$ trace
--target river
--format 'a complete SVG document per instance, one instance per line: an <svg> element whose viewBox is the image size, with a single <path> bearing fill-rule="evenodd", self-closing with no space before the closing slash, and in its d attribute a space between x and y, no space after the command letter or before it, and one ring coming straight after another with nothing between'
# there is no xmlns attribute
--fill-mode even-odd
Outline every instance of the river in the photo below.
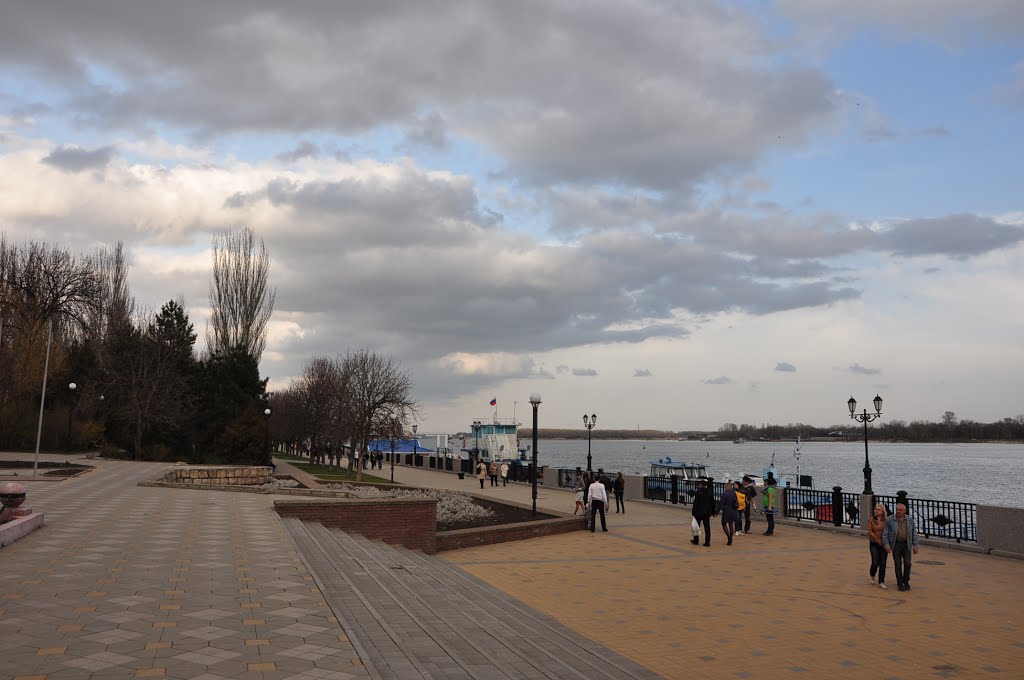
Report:
<svg viewBox="0 0 1024 680"><path fill-rule="evenodd" d="M677 462L701 462L708 466L709 474L719 479L744 473L757 473L775 457L775 464L782 474L793 475L799 466L800 475L812 475L814 488L831 489L835 484L850 492L863 491L864 441L802 442L798 461L794 456L795 442L766 442L754 441L738 444L729 441L597 440L590 442L594 468L630 474L649 474L650 461L668 456ZM1018 507L1024 504L1020 491L1024 480L1024 444L918 444L871 442L869 450L874 492L889 495L901 489L916 497ZM543 440L539 442L539 465L555 467L586 467L587 440Z"/></svg>

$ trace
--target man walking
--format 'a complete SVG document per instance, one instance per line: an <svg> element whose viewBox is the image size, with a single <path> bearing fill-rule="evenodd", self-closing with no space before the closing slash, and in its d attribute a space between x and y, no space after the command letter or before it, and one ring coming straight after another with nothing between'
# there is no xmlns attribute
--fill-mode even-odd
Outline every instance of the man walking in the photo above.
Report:
<svg viewBox="0 0 1024 680"><path fill-rule="evenodd" d="M692 519L693 537L691 541L694 545L698 545L700 541L700 526L703 525L705 537L704 547L710 547L710 518L717 513L713 493L713 489L709 487L707 479L700 479L692 507Z"/></svg>
<svg viewBox="0 0 1024 680"><path fill-rule="evenodd" d="M893 563L899 591L909 591L911 586L909 582L912 559L911 554L918 554L920 541L914 519L907 515L905 504L899 503L896 507L896 514L887 520L883 534L883 543L887 552L893 556Z"/></svg>
<svg viewBox="0 0 1024 680"><path fill-rule="evenodd" d="M743 512L744 522L743 533L750 534L751 524L751 513L753 502L756 497L756 488L753 484L752 480L748 475L744 475L742 479L742 492L745 496L746 500L745 508Z"/></svg>
<svg viewBox="0 0 1024 680"><path fill-rule="evenodd" d="M608 496L606 487L598 477L590 486L589 490L590 514L590 529L592 533L595 531L597 515L599 513L603 532L607 532L605 510L608 503Z"/></svg>

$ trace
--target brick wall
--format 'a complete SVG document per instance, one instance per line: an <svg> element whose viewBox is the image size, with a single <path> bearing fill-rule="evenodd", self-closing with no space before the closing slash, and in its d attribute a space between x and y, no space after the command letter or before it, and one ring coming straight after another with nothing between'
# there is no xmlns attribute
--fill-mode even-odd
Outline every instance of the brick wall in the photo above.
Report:
<svg viewBox="0 0 1024 680"><path fill-rule="evenodd" d="M586 525L584 518L558 518L531 522L438 532L436 539L436 548L437 552L475 546L491 544L570 532L585 529Z"/></svg>
<svg viewBox="0 0 1024 680"><path fill-rule="evenodd" d="M436 500L431 498L375 498L371 499L300 500L279 500L274 502L274 509L283 517L294 517L304 521L318 522L328 527L361 534L369 538L376 539L432 554L436 551Z"/></svg>

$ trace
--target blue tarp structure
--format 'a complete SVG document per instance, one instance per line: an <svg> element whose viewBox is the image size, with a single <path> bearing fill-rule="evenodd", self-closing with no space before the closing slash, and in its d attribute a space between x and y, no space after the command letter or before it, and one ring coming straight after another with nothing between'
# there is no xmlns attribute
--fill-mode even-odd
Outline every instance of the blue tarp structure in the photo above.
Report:
<svg viewBox="0 0 1024 680"><path fill-rule="evenodd" d="M394 439L394 450L396 454L400 453L405 454L414 453L414 441L415 443L415 453L434 453L433 449L424 446L416 440L410 439ZM368 448L370 451L391 452L391 440L387 439L375 439L370 441Z"/></svg>

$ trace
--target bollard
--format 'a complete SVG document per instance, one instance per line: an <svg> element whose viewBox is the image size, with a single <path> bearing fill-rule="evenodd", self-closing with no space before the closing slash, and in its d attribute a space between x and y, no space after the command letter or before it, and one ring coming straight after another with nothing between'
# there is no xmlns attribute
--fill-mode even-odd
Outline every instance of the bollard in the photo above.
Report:
<svg viewBox="0 0 1024 680"><path fill-rule="evenodd" d="M905 490L899 490L896 494L896 504L902 504L909 510L908 495ZM893 513L895 512L895 508L893 508Z"/></svg>
<svg viewBox="0 0 1024 680"><path fill-rule="evenodd" d="M833 486L832 503L832 518L834 526L841 526L843 517L844 509L842 503L842 486Z"/></svg>
<svg viewBox="0 0 1024 680"><path fill-rule="evenodd" d="M673 504L678 504L678 475L671 475L671 486L670 499Z"/></svg>

